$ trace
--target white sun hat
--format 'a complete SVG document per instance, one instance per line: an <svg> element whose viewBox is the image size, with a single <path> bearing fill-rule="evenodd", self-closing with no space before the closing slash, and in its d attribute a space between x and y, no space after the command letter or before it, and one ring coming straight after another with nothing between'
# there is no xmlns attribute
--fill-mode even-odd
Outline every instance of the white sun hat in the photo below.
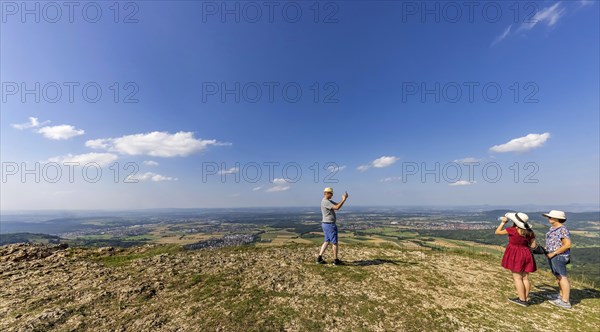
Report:
<svg viewBox="0 0 600 332"><path fill-rule="evenodd" d="M324 192L329 192L333 193L333 188L329 187L325 187L327 188L324 188Z"/></svg>
<svg viewBox="0 0 600 332"><path fill-rule="evenodd" d="M557 210L552 210L548 213L543 213L542 215L549 218L553 218L561 220L567 220L565 212Z"/></svg>
<svg viewBox="0 0 600 332"><path fill-rule="evenodd" d="M518 228L525 229L531 229L531 227L528 222L529 220L528 215L524 213L520 212L515 212L517 213L506 213L505 216L506 217L512 221Z"/></svg>

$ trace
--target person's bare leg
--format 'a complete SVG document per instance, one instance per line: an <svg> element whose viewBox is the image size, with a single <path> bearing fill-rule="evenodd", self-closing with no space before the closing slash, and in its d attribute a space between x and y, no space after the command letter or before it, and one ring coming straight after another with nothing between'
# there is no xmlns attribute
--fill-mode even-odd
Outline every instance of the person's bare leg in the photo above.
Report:
<svg viewBox="0 0 600 332"><path fill-rule="evenodd" d="M332 244L334 256L334 259L338 259L338 245L336 244Z"/></svg>
<svg viewBox="0 0 600 332"><path fill-rule="evenodd" d="M515 286L519 300L526 301L525 292L525 288L521 274L522 273L516 273L512 272Z"/></svg>
<svg viewBox="0 0 600 332"><path fill-rule="evenodd" d="M322 246L321 247L319 254L319 256L322 256L327 248L329 243L330 242L324 242Z"/></svg>
<svg viewBox="0 0 600 332"><path fill-rule="evenodd" d="M561 290L561 297L563 301L569 303L570 299L570 284L568 278L564 276L561 276L559 280L559 286Z"/></svg>
<svg viewBox="0 0 600 332"><path fill-rule="evenodd" d="M531 286L530 282L528 278L528 273L524 272L523 274L522 272L522 278L524 286L525 294L525 298L528 299L531 287Z"/></svg>
<svg viewBox="0 0 600 332"><path fill-rule="evenodd" d="M556 279L559 289L559 298L563 299L562 298L563 296L563 292L560 281L560 276L557 276Z"/></svg>

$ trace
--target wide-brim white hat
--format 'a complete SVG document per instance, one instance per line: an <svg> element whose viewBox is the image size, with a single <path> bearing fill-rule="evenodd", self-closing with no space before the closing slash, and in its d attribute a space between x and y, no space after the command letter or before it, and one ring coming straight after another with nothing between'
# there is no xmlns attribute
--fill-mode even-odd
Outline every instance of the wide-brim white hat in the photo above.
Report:
<svg viewBox="0 0 600 332"><path fill-rule="evenodd" d="M557 210L552 210L548 213L543 213L542 215L546 217L553 218L561 220L567 220L565 212Z"/></svg>
<svg viewBox="0 0 600 332"><path fill-rule="evenodd" d="M528 215L524 213L520 212L515 212L517 213L506 213L505 216L506 217L512 221L518 228L525 229L530 229L531 227L528 222L529 220Z"/></svg>

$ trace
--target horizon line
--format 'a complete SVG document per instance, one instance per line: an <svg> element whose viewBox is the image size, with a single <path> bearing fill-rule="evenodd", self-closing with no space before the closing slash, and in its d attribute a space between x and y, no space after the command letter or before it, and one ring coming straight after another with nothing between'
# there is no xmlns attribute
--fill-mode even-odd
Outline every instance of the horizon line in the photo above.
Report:
<svg viewBox="0 0 600 332"><path fill-rule="evenodd" d="M163 207L141 208L94 208L72 209L57 208L45 209L0 209L0 214L19 212L65 212L69 211L78 212L110 211L115 212L140 211L165 210L217 210L228 209L232 210L251 209L287 209L314 208L314 205L283 206L279 205L271 206L266 205L264 206L247 206L225 207ZM432 204L392 205L361 205L347 206L346 209L365 208L461 208L490 208L491 210L502 209L513 210L514 207L547 207L551 206L555 207L571 207L584 208L592 210L588 212L600 212L600 204L586 203L551 204L524 203L522 204L497 204L499 205L487 204L441 205Z"/></svg>

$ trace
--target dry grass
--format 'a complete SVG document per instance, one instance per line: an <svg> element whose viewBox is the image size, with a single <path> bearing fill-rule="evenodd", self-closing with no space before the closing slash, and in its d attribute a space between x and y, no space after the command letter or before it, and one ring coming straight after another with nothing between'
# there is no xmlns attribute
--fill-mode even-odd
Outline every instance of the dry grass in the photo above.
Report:
<svg viewBox="0 0 600 332"><path fill-rule="evenodd" d="M438 251L403 250L380 246L342 246L340 254L346 266L318 265L314 263L317 246L290 245L264 248L249 246L212 250L180 251L150 247L127 249L115 255L124 257L101 256L94 250L76 249L68 260L44 260L18 263L9 270L17 274L0 274L0 294L3 300L0 304L0 327L3 331L36 330L64 331L68 330L179 331L213 330L230 331L310 331L314 330L365 331L531 331L549 330L570 331L596 331L600 323L600 292L574 282L573 289L574 310L558 310L542 299L544 294L555 292L553 278L546 270L532 274L534 305L524 308L508 303L506 298L514 295L510 273L501 268L497 257ZM59 317L51 322L47 318L49 311ZM104 265L103 260L120 263Z"/></svg>

